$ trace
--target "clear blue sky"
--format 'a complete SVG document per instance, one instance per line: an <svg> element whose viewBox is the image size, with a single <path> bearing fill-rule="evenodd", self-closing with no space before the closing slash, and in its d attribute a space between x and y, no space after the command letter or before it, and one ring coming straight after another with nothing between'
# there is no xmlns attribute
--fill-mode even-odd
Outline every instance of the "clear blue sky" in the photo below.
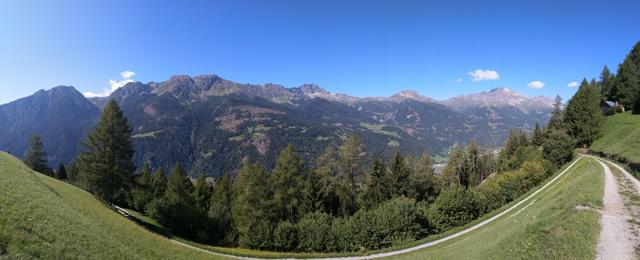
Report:
<svg viewBox="0 0 640 260"><path fill-rule="evenodd" d="M133 79L145 82L164 80L175 74L195 75L213 73L234 81L246 83L277 83L292 87L307 83L316 83L329 90L357 96L387 96L404 89L413 89L437 99L499 87L506 87L532 95L561 95L566 98L574 92L567 84L585 77L596 77L605 63L613 70L640 37L639 17L640 1L292 1L69 1L1 0L0 5L0 104L58 85L73 85L82 92L98 92L110 86L109 80L122 80L120 73L127 70L135 72ZM496 71L500 79L474 82L468 73L479 69ZM541 81L546 85L539 90L527 86L531 81Z"/></svg>

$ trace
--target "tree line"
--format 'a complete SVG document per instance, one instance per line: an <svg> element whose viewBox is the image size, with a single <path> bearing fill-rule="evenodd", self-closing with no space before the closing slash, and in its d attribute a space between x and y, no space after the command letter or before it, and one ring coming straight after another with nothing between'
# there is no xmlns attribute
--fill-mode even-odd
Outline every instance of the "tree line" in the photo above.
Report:
<svg viewBox="0 0 640 260"><path fill-rule="evenodd" d="M146 162L137 170L132 160L134 151L131 139L131 128L115 100L110 101L103 110L99 123L84 143L84 148L71 165L59 167L55 172L47 168L46 153L39 138L34 136L24 162L34 170L53 175L85 189L107 202L135 209L153 218L174 234L205 243L265 250L317 252L348 252L373 250L413 241L463 225L516 199L538 185L574 157L573 148L589 146L602 132L603 116L598 105L603 98L602 82L584 80L575 95L564 105L560 97L556 97L552 114L546 127L538 123L532 133L513 129L498 154L471 141L466 145L456 145L450 149L446 166L441 174L435 174L431 155L427 152L421 155L396 153L393 158L380 158L369 154L356 135L349 135L339 147L329 146L308 168L294 146L290 145L280 152L273 169L267 169L257 162L246 161L235 175L227 174L210 182L203 175L192 180L177 163L167 176L164 169L151 169Z"/></svg>

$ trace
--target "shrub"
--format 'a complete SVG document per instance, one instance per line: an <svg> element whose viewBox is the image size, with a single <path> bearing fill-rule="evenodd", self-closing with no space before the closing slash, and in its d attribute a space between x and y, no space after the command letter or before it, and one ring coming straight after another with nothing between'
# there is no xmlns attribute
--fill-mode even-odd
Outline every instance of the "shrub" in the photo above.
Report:
<svg viewBox="0 0 640 260"><path fill-rule="evenodd" d="M429 210L429 220L431 224L437 232L442 232L457 226L461 226L474 220L480 215L480 206L477 197L471 192L467 190L459 188L453 188L442 193L431 206Z"/></svg>
<svg viewBox="0 0 640 260"><path fill-rule="evenodd" d="M423 217L416 204L415 200L404 197L399 197L386 201L376 208L373 214L375 219L375 227L376 238L380 240L376 242L377 248L385 247L400 244L401 242L412 241L419 236L424 224L426 227L426 221L423 221Z"/></svg>
<svg viewBox="0 0 640 260"><path fill-rule="evenodd" d="M282 251L290 251L297 248L298 242L298 231L297 226L287 221L281 221L276 225L273 235L273 245L275 250Z"/></svg>
<svg viewBox="0 0 640 260"><path fill-rule="evenodd" d="M320 212L316 212L305 215L297 224L299 242L298 246L299 250L307 252L320 252L330 250L332 249L333 240L332 233L331 235L333 217L325 213Z"/></svg>

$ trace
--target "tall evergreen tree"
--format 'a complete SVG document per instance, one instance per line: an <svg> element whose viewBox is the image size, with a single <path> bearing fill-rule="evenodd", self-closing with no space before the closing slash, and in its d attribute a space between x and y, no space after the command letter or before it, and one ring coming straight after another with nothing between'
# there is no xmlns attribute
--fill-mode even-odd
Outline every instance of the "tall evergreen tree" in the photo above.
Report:
<svg viewBox="0 0 640 260"><path fill-rule="evenodd" d="M610 95L611 89L614 84L614 75L610 72L609 68L605 65L600 75L600 80L598 81L598 85L602 100L608 100L610 99Z"/></svg>
<svg viewBox="0 0 640 260"><path fill-rule="evenodd" d="M618 71L616 75L616 80L615 85L612 89L612 93L613 99L618 101L626 107L631 109L635 100L638 95L638 91L640 91L640 77L636 66L629 55L618 67Z"/></svg>
<svg viewBox="0 0 640 260"><path fill-rule="evenodd" d="M468 180L468 186L475 186L479 184L482 180L480 168L480 157L481 153L475 141L471 141L468 146L466 152L463 169L464 174Z"/></svg>
<svg viewBox="0 0 640 260"><path fill-rule="evenodd" d="M66 171L66 167L63 165L65 164L59 164L59 165L56 171L55 176L57 179L62 180L67 180L68 178L67 172Z"/></svg>
<svg viewBox="0 0 640 260"><path fill-rule="evenodd" d="M389 193L390 197L405 196L409 196L412 187L410 181L411 169L407 166L403 157L399 152L396 152L393 161L390 166L390 171L388 175L388 184L390 188Z"/></svg>
<svg viewBox="0 0 640 260"><path fill-rule="evenodd" d="M340 174L340 160L338 150L333 146L327 146L316 162L316 167L313 172L318 175L319 180L320 192L322 197L323 205L327 213L334 215L339 214L340 208L340 202L338 185L339 187L338 177Z"/></svg>
<svg viewBox="0 0 640 260"><path fill-rule="evenodd" d="M234 201L232 207L233 222L238 233L238 245L253 248L268 248L271 244L271 236L275 220L271 187L268 174L264 168L258 163L253 164L245 163L239 172L234 183Z"/></svg>
<svg viewBox="0 0 640 260"><path fill-rule="evenodd" d="M410 182L413 186L412 190L412 194L410 194L410 197L414 198L418 201L424 201L433 202L437 196L439 192L440 186L437 179L435 175L434 166L433 160L429 151L425 151L425 152L420 158L414 166L411 172L410 178Z"/></svg>
<svg viewBox="0 0 640 260"><path fill-rule="evenodd" d="M148 162L144 161L143 165L135 179L138 185L143 186L148 186L151 180L151 169Z"/></svg>
<svg viewBox="0 0 640 260"><path fill-rule="evenodd" d="M597 88L594 84L589 84L586 80L583 80L579 89L569 102L567 106L565 120L568 132L568 134L576 140L576 145L585 147L588 146L601 135L604 119L599 105L601 100Z"/></svg>
<svg viewBox="0 0 640 260"><path fill-rule="evenodd" d="M554 101L553 107L554 107L549 121L546 128L548 130L559 129L563 128L563 123L562 102L562 98L558 95L557 95Z"/></svg>
<svg viewBox="0 0 640 260"><path fill-rule="evenodd" d="M167 181L166 176L164 170L160 169L157 169L154 173L150 180L149 185L153 194L154 197L158 197L163 196L166 190Z"/></svg>
<svg viewBox="0 0 640 260"><path fill-rule="evenodd" d="M270 179L273 186L273 193L274 203L277 211L278 219L293 222L297 221L300 216L300 209L303 193L305 176L304 173L304 163L294 149L293 145L290 144L280 153L278 157Z"/></svg>
<svg viewBox="0 0 640 260"><path fill-rule="evenodd" d="M26 152L24 162L27 166L33 170L41 173L47 175L51 175L51 171L49 167L48 168L47 154L41 140L40 136L36 134L31 138L30 143L29 150Z"/></svg>
<svg viewBox="0 0 640 260"><path fill-rule="evenodd" d="M181 165L178 162L174 167L171 173L167 179L167 186L165 195L169 202L174 203L180 203L192 205L194 201L192 195L194 188L193 184L189 178L185 173Z"/></svg>
<svg viewBox="0 0 640 260"><path fill-rule="evenodd" d="M229 175L225 174L223 177L215 181L212 195L209 204L208 216L214 221L216 232L212 233L212 240L217 242L220 244L230 243L232 238L226 239L231 229L232 224L231 211L231 204L233 200L233 189Z"/></svg>
<svg viewBox="0 0 640 260"><path fill-rule="evenodd" d="M390 198L390 193L392 190L391 183L388 179L387 174L387 168L381 158L375 158L372 167L363 176L363 189L359 196L358 202L363 208L370 209L375 207Z"/></svg>
<svg viewBox="0 0 640 260"><path fill-rule="evenodd" d="M344 143L341 145L339 153L340 155L340 174L338 180L338 194L340 198L341 213L344 215L350 215L356 211L357 181L358 176L360 176L362 169L361 167L364 159L364 153L362 145L358 136L354 134L348 136Z"/></svg>
<svg viewBox="0 0 640 260"><path fill-rule="evenodd" d="M204 175L200 175L197 179L194 188L193 193L193 197L195 201L196 207L200 209L201 211L206 212L209 208L209 204L212 194L212 187L207 183Z"/></svg>
<svg viewBox="0 0 640 260"><path fill-rule="evenodd" d="M89 136L87 140L84 144L85 148L78 159L80 171L87 175L87 187L90 191L99 196L106 201L110 203L124 199L131 186L131 178L135 168L132 160L134 151L130 138L132 130L126 118L115 101L111 99L103 110L102 114L97 126Z"/></svg>
<svg viewBox="0 0 640 260"><path fill-rule="evenodd" d="M447 164L444 169L443 176L444 185L449 188L462 187L468 187L469 182L468 181L467 176L464 176L465 152L464 147L460 145L456 145L450 150L448 157Z"/></svg>
<svg viewBox="0 0 640 260"><path fill-rule="evenodd" d="M532 143L537 146L541 146L544 141L544 132L540 125L539 121L537 121L534 129L532 139Z"/></svg>

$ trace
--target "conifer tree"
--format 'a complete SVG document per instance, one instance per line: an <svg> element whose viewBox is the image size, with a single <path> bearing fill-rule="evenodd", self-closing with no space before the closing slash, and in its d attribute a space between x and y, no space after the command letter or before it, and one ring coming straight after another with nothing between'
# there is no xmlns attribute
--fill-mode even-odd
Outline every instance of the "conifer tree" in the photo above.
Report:
<svg viewBox="0 0 640 260"><path fill-rule="evenodd" d="M387 168L381 158L375 158L372 167L363 176L363 189L359 196L359 202L362 207L367 209L371 209L390 198L390 193L392 190L390 181L387 176Z"/></svg>
<svg viewBox="0 0 640 260"><path fill-rule="evenodd" d="M539 121L537 121L534 129L532 139L532 143L537 146L541 146L544 141L544 132L540 125Z"/></svg>
<svg viewBox="0 0 640 260"><path fill-rule="evenodd" d="M615 85L612 90L613 99L619 102L628 108L632 108L637 95L640 90L640 79L637 68L630 56L628 56L619 66L618 71L616 75L616 80Z"/></svg>
<svg viewBox="0 0 640 260"><path fill-rule="evenodd" d="M278 157L270 179L273 186L273 194L274 202L279 220L284 220L292 222L297 221L300 216L300 208L302 200L302 192L304 188L304 182L305 178L304 171L304 164L302 160L295 151L293 145L290 144L280 153Z"/></svg>
<svg viewBox="0 0 640 260"><path fill-rule="evenodd" d="M209 208L209 202L211 198L212 194L212 187L207 183L204 175L200 175L197 179L194 188L193 193L193 197L195 201L196 207L200 209L201 211L206 212Z"/></svg>
<svg viewBox="0 0 640 260"><path fill-rule="evenodd" d="M320 191L322 198L322 203L326 212L335 215L339 214L340 208L340 201L338 187L339 186L338 177L340 174L340 160L338 150L332 145L326 147L323 153L321 154L316 163L316 167L313 172L318 175L319 181Z"/></svg>
<svg viewBox="0 0 640 260"><path fill-rule="evenodd" d="M166 190L167 181L166 176L164 170L160 169L157 169L154 173L149 183L152 192L154 197L158 197L163 196Z"/></svg>
<svg viewBox="0 0 640 260"><path fill-rule="evenodd" d="M610 99L610 95L611 89L614 83L614 75L612 75L608 67L605 65L600 75L600 80L598 81L598 85L602 100L608 100Z"/></svg>
<svg viewBox="0 0 640 260"><path fill-rule="evenodd" d="M47 154L41 140L40 136L36 134L31 139L29 149L25 155L24 163L30 168L35 171L47 175L51 175L51 171L49 167L48 168Z"/></svg>
<svg viewBox="0 0 640 260"><path fill-rule="evenodd" d="M602 131L604 119L599 106L601 100L596 86L587 82L586 79L583 80L579 89L569 102L567 106L565 119L568 134L575 140L577 145L585 147L590 145L593 141L599 137Z"/></svg>
<svg viewBox="0 0 640 260"><path fill-rule="evenodd" d="M174 203L181 203L185 204L192 205L194 201L192 195L194 188L193 184L189 178L185 173L179 162L174 167L171 173L167 179L167 186L165 195L169 202Z"/></svg>
<svg viewBox="0 0 640 260"><path fill-rule="evenodd" d="M233 222L238 233L238 245L253 248L268 248L270 244L271 235L275 221L274 220L272 193L268 175L265 169L259 164L244 163L235 180L234 185L234 201L232 207Z"/></svg>
<svg viewBox="0 0 640 260"><path fill-rule="evenodd" d="M344 143L341 146L339 152L341 161L340 162L340 174L338 180L338 195L340 198L341 214L346 215L350 215L356 211L357 179L360 175L362 170L361 166L364 158L364 153L362 145L358 136L354 134L348 136Z"/></svg>
<svg viewBox="0 0 640 260"><path fill-rule="evenodd" d="M397 151L390 166L390 171L388 175L388 180L389 194L391 198L399 196L408 196L411 192L411 187L409 178L411 174L411 170L405 163L403 156Z"/></svg>
<svg viewBox="0 0 640 260"><path fill-rule="evenodd" d="M553 107L554 107L549 121L546 128L548 130L559 129L563 128L563 123L562 102L562 98L558 95L557 95L554 101Z"/></svg>
<svg viewBox="0 0 640 260"><path fill-rule="evenodd" d="M148 162L145 161L143 164L142 168L140 169L139 173L136 177L136 181L138 185L143 186L148 186L151 180L151 170Z"/></svg>
<svg viewBox="0 0 640 260"><path fill-rule="evenodd" d="M444 169L443 176L444 185L449 188L462 187L468 187L468 179L465 179L465 176L463 176L463 170L465 158L465 152L464 148L460 145L456 145L450 150L448 157L447 164Z"/></svg>
<svg viewBox="0 0 640 260"><path fill-rule="evenodd" d="M60 180L67 180L68 178L65 166L63 165L65 164L59 164L59 165L56 172L55 177Z"/></svg>
<svg viewBox="0 0 640 260"><path fill-rule="evenodd" d="M209 202L209 206L208 215L214 222L216 232L212 234L212 240L217 242L224 241L231 228L232 223L231 212L231 205L233 198L233 189L229 175L226 174L222 177L215 181L212 195Z"/></svg>
<svg viewBox="0 0 640 260"><path fill-rule="evenodd" d="M132 130L126 118L115 101L111 99L103 110L102 114L97 126L89 136L87 140L84 144L85 148L83 152L79 155L79 165L80 171L87 176L87 188L92 192L106 201L110 203L120 200L125 200L126 194L130 189L132 176L135 168L132 160L134 151L130 138Z"/></svg>
<svg viewBox="0 0 640 260"><path fill-rule="evenodd" d="M433 202L437 196L439 192L439 185L435 175L434 168L434 164L433 160L429 151L425 151L425 152L420 158L415 165L411 172L410 178L410 182L413 186L412 190L412 194L410 194L410 197L414 198L418 201L424 201Z"/></svg>

